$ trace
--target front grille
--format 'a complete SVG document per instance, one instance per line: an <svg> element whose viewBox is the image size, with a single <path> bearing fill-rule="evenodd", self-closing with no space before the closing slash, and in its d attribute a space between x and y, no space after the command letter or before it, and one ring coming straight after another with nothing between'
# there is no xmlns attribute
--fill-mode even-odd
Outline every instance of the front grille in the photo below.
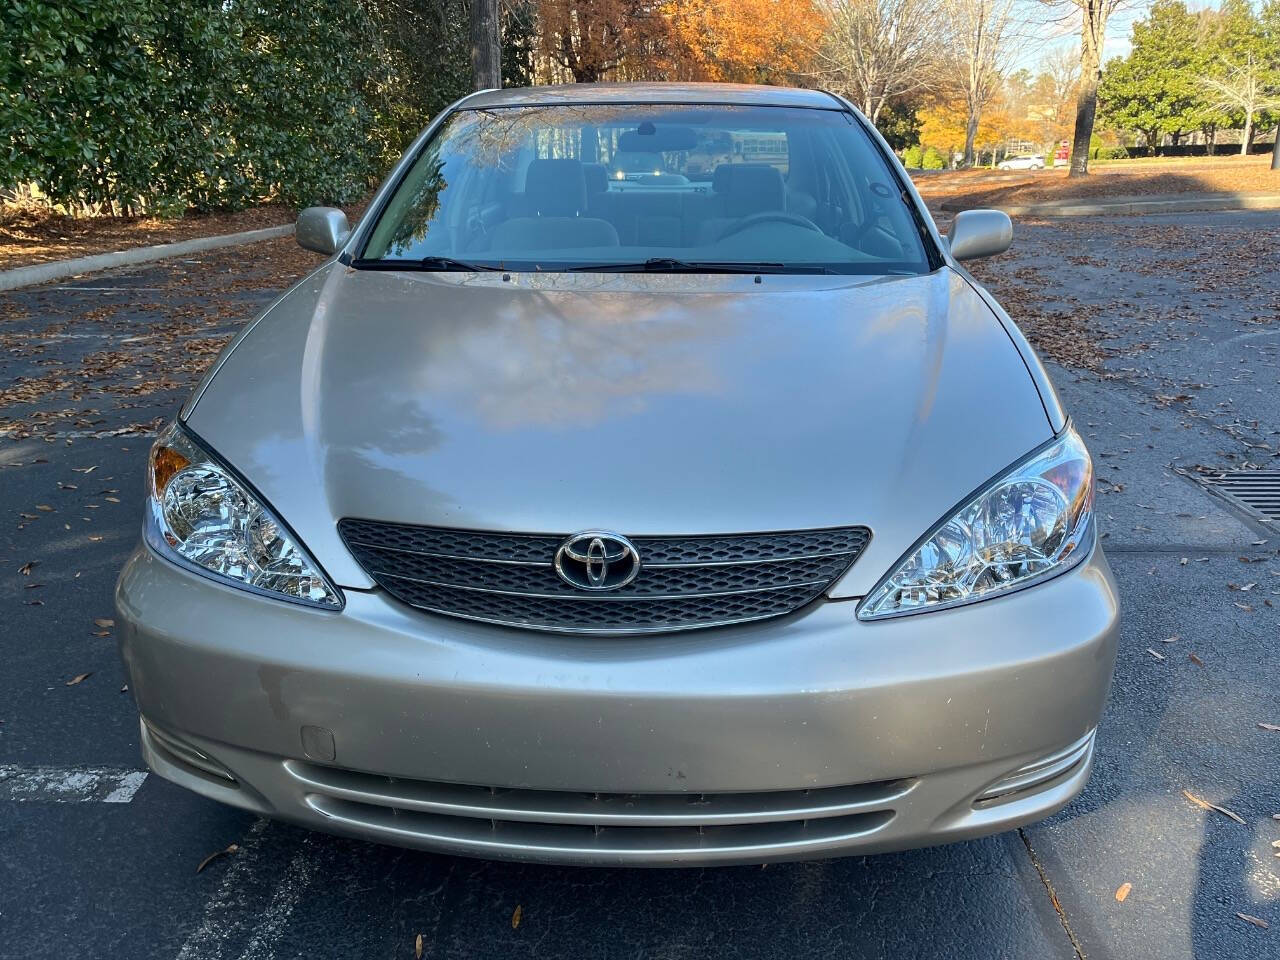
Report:
<svg viewBox="0 0 1280 960"><path fill-rule="evenodd" d="M869 541L870 531L861 527L732 536L631 538L640 559L640 572L629 585L604 593L586 592L562 580L554 569L554 557L567 536L502 534L348 519L339 522L340 535L361 566L379 586L401 601L426 611L505 625L564 632L626 634L701 628L756 620L788 614L817 599L849 567Z"/></svg>
<svg viewBox="0 0 1280 960"><path fill-rule="evenodd" d="M487 856L614 857L621 863L697 853L700 857L815 853L884 827L919 781L911 778L815 789L750 793L706 793L616 794L504 788L384 777L292 760L284 762L285 771L305 790L307 805L332 820L373 831L398 842L446 843L461 852Z"/></svg>

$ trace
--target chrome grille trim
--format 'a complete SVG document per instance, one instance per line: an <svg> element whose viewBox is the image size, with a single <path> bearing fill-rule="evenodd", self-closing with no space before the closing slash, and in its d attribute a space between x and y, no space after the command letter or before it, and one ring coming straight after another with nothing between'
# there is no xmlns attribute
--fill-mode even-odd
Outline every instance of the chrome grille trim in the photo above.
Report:
<svg viewBox="0 0 1280 960"><path fill-rule="evenodd" d="M470 854L524 857L541 854L562 857L613 855L621 860L651 861L655 856L679 856L687 853L731 855L751 850L770 855L816 850L880 830L894 818L897 808L920 782L913 778L804 790L711 794L607 794L483 786L391 778L288 759L283 767L304 793L304 803L332 821L406 841L440 843Z"/></svg>
<svg viewBox="0 0 1280 960"><path fill-rule="evenodd" d="M542 593L445 583L440 581L395 575L382 571L376 571L373 576L447 589L470 591L508 596L553 600L587 598L580 594L558 593ZM691 593L661 594L644 594L642 599L656 601L729 596L824 585L827 580L818 580L780 584L771 586ZM634 596L609 593L589 596L592 602L625 602L636 598Z"/></svg>
<svg viewBox="0 0 1280 960"><path fill-rule="evenodd" d="M911 791L919 781L910 778L837 787L752 793L709 793L613 794L514 788L498 788L455 783L392 778L288 759L283 763L288 774L312 792L361 803L470 818L587 825L652 826L738 824L820 819L885 808Z"/></svg>
<svg viewBox="0 0 1280 960"><path fill-rule="evenodd" d="M544 534L521 535L427 527L346 518L338 523L340 535L360 565L380 587L399 600L424 611L500 625L563 633L615 635L654 633L743 623L791 614L819 598L853 563L871 537L866 527L852 527L760 534L631 538L640 556L640 576L625 586L610 592L585 592L564 581L555 572L554 557L566 537Z"/></svg>
<svg viewBox="0 0 1280 960"><path fill-rule="evenodd" d="M976 799L975 804L979 806L1008 799L1013 795L1035 788L1039 788L1071 771L1092 754L1096 732L1095 727L1072 744L1020 767L985 789Z"/></svg>

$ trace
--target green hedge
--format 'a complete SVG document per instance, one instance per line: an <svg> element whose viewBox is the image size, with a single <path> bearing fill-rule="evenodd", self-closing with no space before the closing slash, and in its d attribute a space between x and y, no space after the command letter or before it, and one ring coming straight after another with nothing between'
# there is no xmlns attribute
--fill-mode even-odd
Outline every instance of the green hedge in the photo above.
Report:
<svg viewBox="0 0 1280 960"><path fill-rule="evenodd" d="M295 205L347 202L363 194L434 112L469 89L466 6L456 3L418 7L388 0L0 0L0 192L34 183L51 201L73 208L128 213L241 207L269 199ZM504 69L516 83L526 78L531 55L529 2L509 3Z"/></svg>

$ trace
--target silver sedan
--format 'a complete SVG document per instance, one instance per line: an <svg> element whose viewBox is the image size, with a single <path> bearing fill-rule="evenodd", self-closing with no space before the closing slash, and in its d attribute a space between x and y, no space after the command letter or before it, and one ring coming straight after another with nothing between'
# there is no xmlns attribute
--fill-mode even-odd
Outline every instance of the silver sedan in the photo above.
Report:
<svg viewBox="0 0 1280 960"><path fill-rule="evenodd" d="M338 209L308 208L297 221L298 242L330 257L246 328L216 362L151 452L143 538L118 581L121 646L140 713L144 757L153 771L212 799L333 833L472 856L588 864L713 864L860 854L962 840L1047 817L1085 788L1114 663L1119 603L1096 535L1091 458L1021 331L959 262L1004 251L1013 236L1008 217L992 210L961 213L943 238L886 143L849 103L823 92L734 86L615 85L478 92L447 109L406 153L353 231ZM661 172L635 181L608 176L618 156L656 157Z"/></svg>

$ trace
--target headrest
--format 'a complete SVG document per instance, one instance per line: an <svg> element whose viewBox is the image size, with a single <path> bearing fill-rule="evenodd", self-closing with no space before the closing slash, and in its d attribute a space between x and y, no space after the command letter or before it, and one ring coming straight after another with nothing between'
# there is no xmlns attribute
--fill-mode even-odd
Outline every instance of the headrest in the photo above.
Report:
<svg viewBox="0 0 1280 960"><path fill-rule="evenodd" d="M588 195L606 192L608 183L607 171L604 164L596 163L583 163L582 168Z"/></svg>
<svg viewBox="0 0 1280 960"><path fill-rule="evenodd" d="M729 181L732 174L733 164L718 164L713 172L712 187L713 191L718 194L724 194L728 192L729 188Z"/></svg>
<svg viewBox="0 0 1280 960"><path fill-rule="evenodd" d="M781 174L776 167L765 164L738 164L727 167L727 182L725 212L727 216L742 217L759 212L785 210L785 185ZM717 168L715 177L722 177L723 165Z"/></svg>
<svg viewBox="0 0 1280 960"><path fill-rule="evenodd" d="M586 208L586 186L582 163L576 159L534 159L526 171L525 195L533 213L546 216L575 216Z"/></svg>

